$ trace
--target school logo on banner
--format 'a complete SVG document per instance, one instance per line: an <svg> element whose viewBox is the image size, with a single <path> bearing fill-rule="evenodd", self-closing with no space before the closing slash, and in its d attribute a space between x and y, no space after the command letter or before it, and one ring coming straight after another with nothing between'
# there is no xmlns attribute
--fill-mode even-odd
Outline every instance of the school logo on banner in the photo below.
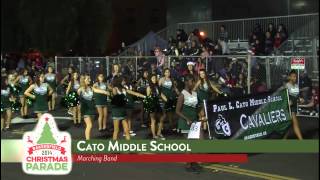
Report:
<svg viewBox="0 0 320 180"><path fill-rule="evenodd" d="M57 127L55 120L51 114L46 113L42 116L38 122L34 131L26 132L23 137L23 143L24 153L22 163L22 167L24 172L28 174L41 175L63 175L68 174L71 170L72 166L71 145L71 137L69 133L65 132L60 132Z"/></svg>
<svg viewBox="0 0 320 180"><path fill-rule="evenodd" d="M218 117L215 122L215 130L216 134L221 134L225 136L230 136L231 134L231 129L229 124L221 114L218 114Z"/></svg>

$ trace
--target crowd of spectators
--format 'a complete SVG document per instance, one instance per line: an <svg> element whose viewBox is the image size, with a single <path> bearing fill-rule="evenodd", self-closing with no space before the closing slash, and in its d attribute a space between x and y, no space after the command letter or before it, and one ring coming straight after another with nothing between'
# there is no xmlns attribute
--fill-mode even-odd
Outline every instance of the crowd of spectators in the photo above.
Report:
<svg viewBox="0 0 320 180"><path fill-rule="evenodd" d="M248 67L247 59L218 57L210 57L213 55L230 55L230 50L228 46L229 36L227 29L223 24L219 28L219 34L217 40L212 40L204 35L197 29L187 34L183 29L177 29L175 37L170 37L168 41L168 49L162 49L155 47L151 54L155 58L146 58L142 52L138 52L133 49L129 51L134 56L138 56L138 67L135 66L135 59L128 59L119 61L121 69L120 70L122 74L132 77L132 81L136 81L143 76L143 72L147 71L151 74L156 73L161 77L164 67L170 67L172 77L179 82L183 82L183 77L190 73L196 76L201 69L207 69L208 76L214 80L220 87L223 91L231 96L240 96L246 94L248 90L248 84L247 79L248 69L251 68L250 93L258 93L267 91L266 78L266 71L265 66L257 61L253 61L250 67ZM258 23L249 36L248 42L250 50L256 55L271 55L288 37L288 33L285 26L281 24L276 27L271 22L264 31ZM19 71L19 69L26 68L32 73L45 68L50 65L54 66L53 58L44 58L39 51L32 50L19 56L15 54L7 55L3 55L1 63L7 68L6 71L13 70ZM311 80L307 76L305 72L300 78L301 94L301 105L305 106L317 100L317 96L313 93ZM126 49L125 44L122 43L120 52ZM137 79L132 75L138 72ZM169 54L171 58L169 62L168 58ZM95 70L91 68L87 71Z"/></svg>
<svg viewBox="0 0 320 180"><path fill-rule="evenodd" d="M254 30L250 33L249 38L249 47L252 52L257 55L270 55L281 46L281 45L288 37L288 33L286 28L283 24L279 24L276 29L275 24L269 23L266 31L263 31L260 24L256 24Z"/></svg>

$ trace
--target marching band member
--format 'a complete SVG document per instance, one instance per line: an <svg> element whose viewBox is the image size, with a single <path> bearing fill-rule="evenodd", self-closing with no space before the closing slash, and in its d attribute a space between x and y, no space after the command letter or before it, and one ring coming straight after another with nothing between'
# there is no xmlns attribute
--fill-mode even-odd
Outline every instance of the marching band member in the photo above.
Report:
<svg viewBox="0 0 320 180"><path fill-rule="evenodd" d="M81 120L81 116L80 105L78 101L78 96L77 92L80 87L80 80L78 72L74 72L72 75L72 78L68 85L67 89L66 90L66 95L70 97L74 97L74 98L76 102L69 103L68 107L71 107L72 112L73 116L73 122L75 126L80 126Z"/></svg>
<svg viewBox="0 0 320 180"><path fill-rule="evenodd" d="M177 102L176 113L179 117L178 124L178 129L181 133L186 134L189 132L191 124L194 122L198 121L198 118L200 121L204 121L207 119L200 113L198 113L198 96L197 92L194 91L194 77L191 75L187 75L185 78L185 87L180 94ZM187 171L198 172L200 171L200 166L196 163L187 163L186 169ZM202 133L200 133L200 138L202 138ZM199 116L200 118L197 117Z"/></svg>
<svg viewBox="0 0 320 180"><path fill-rule="evenodd" d="M198 80L195 85L193 91L196 91L198 95L199 104L201 108L200 107L200 112L202 116L205 116L203 100L209 101L208 100L210 96L210 89L219 94L224 94L208 80L207 75L204 68L199 71L199 75ZM204 122L204 130L206 130L206 125Z"/></svg>
<svg viewBox="0 0 320 180"><path fill-rule="evenodd" d="M157 139L161 137L162 135L161 131L162 133L163 121L161 125L160 121L158 124L158 129L156 132L156 124L157 118L160 118L162 113L162 112L159 100L159 96L161 95L159 86L158 85L157 75L156 74L152 74L149 81L150 81L148 86L147 87L146 92L147 96L145 100L144 98L144 106L147 113L148 111L151 120L151 124L150 126L152 134L152 138L155 139ZM162 138L163 140L165 139L163 138Z"/></svg>
<svg viewBox="0 0 320 180"><path fill-rule="evenodd" d="M14 83L17 84L20 88L19 95L21 106L20 110L21 116L22 118L26 118L26 117L28 113L28 107L26 102L26 98L24 94L25 90L32 84L32 80L30 76L28 74L28 70L26 69L22 69L19 76L15 79Z"/></svg>
<svg viewBox="0 0 320 180"><path fill-rule="evenodd" d="M108 115L108 104L107 99L108 101L108 96L105 95L100 93L94 93L94 96L96 108L98 112L98 129L99 131L103 131L106 130L107 121ZM94 91L95 90L99 90L108 91L108 85L103 74L101 73L100 73L97 75L96 82L93 86Z"/></svg>
<svg viewBox="0 0 320 180"><path fill-rule="evenodd" d="M175 124L175 122L173 122L173 114L175 110L176 100L176 95L180 93L176 87L174 85L173 80L171 80L170 75L170 68L169 70L168 68L164 70L164 77L162 77L159 81L159 86L163 95L161 96L163 101L165 102L164 107L164 112L162 118L161 116L160 124L164 125L163 124L163 123L166 117L168 116L169 122L171 127L173 131L176 131ZM163 135L160 135L160 138L164 138Z"/></svg>
<svg viewBox="0 0 320 180"><path fill-rule="evenodd" d="M297 111L297 104L299 92L299 87L297 83L297 75L296 71L292 70L289 74L288 80L289 79L288 83L286 85L287 90L288 88L289 98L289 103L291 111L292 120L293 126L293 128L295 135L299 138L297 139L302 140L303 139L302 134L300 129L298 120L296 115ZM289 130L285 136L285 139L288 135Z"/></svg>
<svg viewBox="0 0 320 180"><path fill-rule="evenodd" d="M94 88L90 85L91 83L91 79L89 75L85 75L81 80L81 86L77 91L78 96L79 94L80 99L81 115L83 115L84 121L86 125L85 132L85 136L86 140L89 140L91 136L92 122L93 119L96 112L94 100L93 101L94 94L99 94L107 96L111 94L108 91L102 90L96 87Z"/></svg>
<svg viewBox="0 0 320 180"><path fill-rule="evenodd" d="M1 131L4 130L9 130L11 122L12 113L10 104L10 100L12 100L12 94L10 91L9 85L8 83L8 79L4 77L2 77L1 80Z"/></svg>
<svg viewBox="0 0 320 180"><path fill-rule="evenodd" d="M45 80L44 73L40 72L40 73L36 75L34 84L30 85L24 93L24 95L25 95L33 99L34 99L34 103L33 108L34 112L37 114L38 120L39 120L42 114L48 112L48 98L53 92L52 88L46 83L45 84ZM34 92L34 94L30 94L33 92Z"/></svg>
<svg viewBox="0 0 320 180"><path fill-rule="evenodd" d="M111 103L112 103L112 116L114 128L113 136L113 140L117 140L118 139L119 129L119 125L121 121L122 125L125 134L125 138L130 141L130 136L128 124L127 119L126 121L127 115L126 111L127 95L129 94L143 98L145 98L145 96L141 94L124 88L123 85L123 77L121 76L115 76L112 83L113 85L112 93L113 95Z"/></svg>
<svg viewBox="0 0 320 180"><path fill-rule="evenodd" d="M48 105L49 107L49 111L54 111L55 109L55 104L57 95L56 91L57 83L56 75L57 74L53 73L53 68L52 66L48 66L47 73L45 75L45 80L53 90L53 92L51 96L52 97L49 97Z"/></svg>

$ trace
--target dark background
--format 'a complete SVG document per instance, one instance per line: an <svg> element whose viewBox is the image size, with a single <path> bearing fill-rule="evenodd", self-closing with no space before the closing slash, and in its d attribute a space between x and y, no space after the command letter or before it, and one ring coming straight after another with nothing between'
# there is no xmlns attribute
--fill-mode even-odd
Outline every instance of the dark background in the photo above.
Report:
<svg viewBox="0 0 320 180"><path fill-rule="evenodd" d="M122 41L128 45L134 42L143 36L151 30L156 32L164 28L168 25L180 22L202 21L224 19L255 17L272 16L318 12L318 0L219 0L164 0L160 1L142 0L1 0L1 36L2 52L18 52L25 51L30 48L36 48L48 54L61 54L71 49L79 55L106 55L118 50Z"/></svg>

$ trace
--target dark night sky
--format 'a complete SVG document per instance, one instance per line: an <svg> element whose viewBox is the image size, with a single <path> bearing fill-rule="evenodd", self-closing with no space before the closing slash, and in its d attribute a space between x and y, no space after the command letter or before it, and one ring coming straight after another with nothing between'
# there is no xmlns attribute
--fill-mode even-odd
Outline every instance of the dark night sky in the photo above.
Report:
<svg viewBox="0 0 320 180"><path fill-rule="evenodd" d="M2 51L24 51L29 48L37 48L50 54L63 53L69 49L73 49L80 55L103 55L115 52L119 47L122 40L128 44L133 43L151 30L156 32L170 24L181 22L211 20L265 16L269 16L318 12L318 0L258 0L241 0L175 0L171 1L167 0L160 1L140 0L28 0L2 0L1 3L1 35Z"/></svg>

